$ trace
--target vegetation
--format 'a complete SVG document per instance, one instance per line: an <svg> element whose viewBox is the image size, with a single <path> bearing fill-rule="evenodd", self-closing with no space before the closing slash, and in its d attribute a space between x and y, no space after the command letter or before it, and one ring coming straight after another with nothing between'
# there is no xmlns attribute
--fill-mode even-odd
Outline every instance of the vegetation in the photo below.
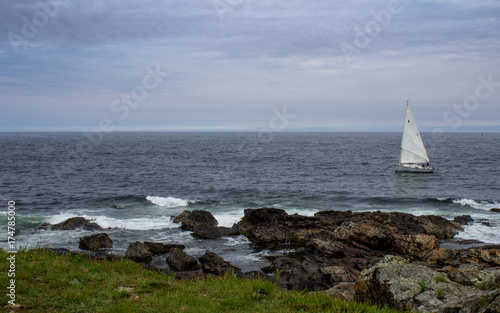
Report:
<svg viewBox="0 0 500 313"><path fill-rule="evenodd" d="M397 312L397 311L359 303L334 300L320 293L293 292L281 289L272 282L264 280L243 280L231 275L201 279L195 282L177 280L162 273L146 270L139 265L130 261L108 262L95 261L83 255L59 255L43 250L19 251L16 255L16 307L7 305L8 299L4 291L1 296L1 304L6 312L186 312L354 312ZM8 262L2 261L0 265L0 272L5 273L1 288L6 291ZM0 259L5 260L9 255L0 249Z"/></svg>
<svg viewBox="0 0 500 313"><path fill-rule="evenodd" d="M420 286L420 292L424 292L427 288L427 283L425 281L421 281L417 284Z"/></svg>
<svg viewBox="0 0 500 313"><path fill-rule="evenodd" d="M439 299L443 299L444 297L444 291L442 289L438 289L436 292L436 297Z"/></svg>
<svg viewBox="0 0 500 313"><path fill-rule="evenodd" d="M446 281L445 277L440 275L441 276L437 276L435 279L436 284L437 283L441 282L445 282Z"/></svg>

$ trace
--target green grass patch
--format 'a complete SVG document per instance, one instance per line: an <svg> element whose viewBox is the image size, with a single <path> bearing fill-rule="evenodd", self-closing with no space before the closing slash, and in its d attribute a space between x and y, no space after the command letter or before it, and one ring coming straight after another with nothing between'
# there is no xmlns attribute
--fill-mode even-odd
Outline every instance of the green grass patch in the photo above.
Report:
<svg viewBox="0 0 500 313"><path fill-rule="evenodd" d="M108 262L95 261L85 256L77 255L58 255L42 250L19 251L16 255L16 303L21 307L15 308L6 305L8 300L6 292L2 292L0 299L4 311L26 312L212 312L362 312L367 313L378 312L390 313L399 311L359 303L334 300L321 293L293 292L281 289L272 282L258 279L246 280L240 279L230 274L219 277L210 277L196 281L181 281L161 273L146 270L139 265L130 261ZM1 286L3 291L7 291L8 254L0 249L0 272L4 273Z"/></svg>

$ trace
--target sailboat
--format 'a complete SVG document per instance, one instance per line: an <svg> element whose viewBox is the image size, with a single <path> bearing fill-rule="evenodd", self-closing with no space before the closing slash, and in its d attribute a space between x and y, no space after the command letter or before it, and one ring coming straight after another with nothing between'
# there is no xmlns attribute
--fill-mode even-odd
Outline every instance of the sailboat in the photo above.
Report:
<svg viewBox="0 0 500 313"><path fill-rule="evenodd" d="M396 172L426 173L431 173L434 171L434 167L429 164L429 159L419 131L409 106L408 101L407 103L402 138L401 144L399 165L396 166Z"/></svg>

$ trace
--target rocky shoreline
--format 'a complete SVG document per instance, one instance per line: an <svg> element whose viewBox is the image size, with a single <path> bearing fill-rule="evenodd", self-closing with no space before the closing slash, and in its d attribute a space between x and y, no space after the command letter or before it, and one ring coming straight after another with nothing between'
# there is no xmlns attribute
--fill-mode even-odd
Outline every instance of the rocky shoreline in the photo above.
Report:
<svg viewBox="0 0 500 313"><path fill-rule="evenodd" d="M243 272L216 254L207 250L205 254L197 259L185 253L183 245L147 242L131 242L124 256L150 269L165 271L181 279L190 279L207 275L219 275L229 271L243 278L258 277L277 280L278 284L288 289L326 292L330 296L385 305L396 309L426 312L500 312L500 246L485 246L456 250L445 249L439 246L442 240L453 238L471 220L470 216L460 216L451 221L438 216L416 216L404 213L333 211L320 211L313 216L289 215L284 210L273 208L245 209L243 218L231 227L219 227L216 219L208 212L199 210L185 211L173 220L185 230L200 238L212 239L224 236L245 235L256 248L290 249L292 251L278 256L268 257L270 264L259 271ZM52 229L69 229L82 228L97 233L80 239L79 248L92 251L94 257L115 260L123 257L106 253L106 248L112 247L112 238L105 234L100 226L82 218L73 218L59 224L46 227ZM155 254L165 257L169 270L155 268L150 262ZM62 254L70 251L62 249L51 249Z"/></svg>

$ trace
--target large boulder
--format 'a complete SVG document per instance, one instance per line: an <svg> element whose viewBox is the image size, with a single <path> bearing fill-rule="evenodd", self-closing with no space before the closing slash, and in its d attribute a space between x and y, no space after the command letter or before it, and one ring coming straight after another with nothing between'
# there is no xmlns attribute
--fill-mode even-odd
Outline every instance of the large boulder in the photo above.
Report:
<svg viewBox="0 0 500 313"><path fill-rule="evenodd" d="M101 234L96 234L88 236L86 236L80 239L79 244L79 248L85 250L92 250L90 251L97 250L106 248L110 248L113 246L113 242L109 236L105 233L99 233Z"/></svg>
<svg viewBox="0 0 500 313"><path fill-rule="evenodd" d="M152 261L152 254L147 244L137 241L135 242L130 243L128 249L126 250L125 257L136 262L141 263L148 263Z"/></svg>
<svg viewBox="0 0 500 313"><path fill-rule="evenodd" d="M199 266L197 260L183 251L177 248L171 248L169 255L166 260L169 265L176 271L191 271L199 269Z"/></svg>
<svg viewBox="0 0 500 313"><path fill-rule="evenodd" d="M217 275L221 275L230 272L235 272L240 271L240 268L235 267L225 260L220 256L213 252L207 250L205 254L197 259L201 264L202 269L206 272L211 273Z"/></svg>
<svg viewBox="0 0 500 313"><path fill-rule="evenodd" d="M411 264L402 257L387 255L381 261L371 268L363 271L355 283L355 300L380 304L401 310L413 310L423 312L478 312L485 300L486 292L473 287L461 285L451 281L441 273L422 265Z"/></svg>
<svg viewBox="0 0 500 313"><path fill-rule="evenodd" d="M93 231L98 231L103 229L97 224L92 222L82 217L72 217L74 218L70 218L63 222L56 224L51 227L51 230L74 230L78 228L81 229Z"/></svg>
<svg viewBox="0 0 500 313"><path fill-rule="evenodd" d="M175 218L174 222L178 223L182 223L181 227L186 230L194 231L196 227L201 226L211 226L215 227L218 225L218 221L215 218L210 212L201 210L195 210L191 211L185 211Z"/></svg>

